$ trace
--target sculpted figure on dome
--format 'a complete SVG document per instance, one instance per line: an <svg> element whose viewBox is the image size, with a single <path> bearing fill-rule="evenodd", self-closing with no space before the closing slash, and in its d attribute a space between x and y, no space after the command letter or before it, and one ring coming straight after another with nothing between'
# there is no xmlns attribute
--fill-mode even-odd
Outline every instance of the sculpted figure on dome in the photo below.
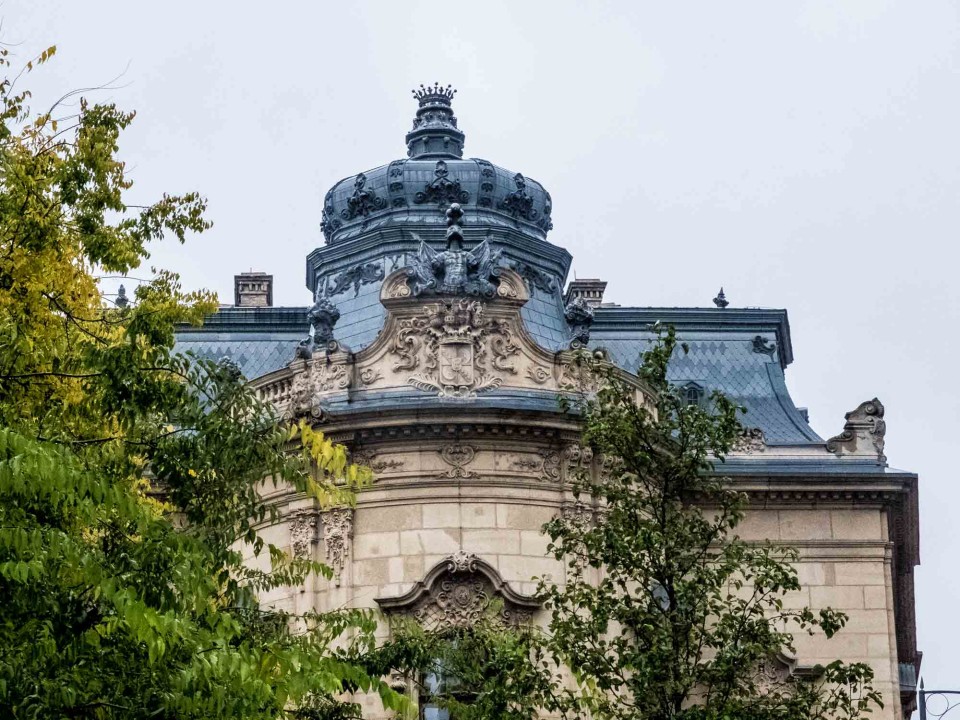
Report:
<svg viewBox="0 0 960 720"><path fill-rule="evenodd" d="M446 213L448 226L446 235L447 249L442 252L437 252L418 236L413 236L421 241L418 255L407 269L410 289L414 296L427 295L471 295L485 297L493 297L496 291L499 272L500 251L493 250L487 238L471 251L463 250L463 237L460 222L463 212L459 204L453 203Z"/></svg>

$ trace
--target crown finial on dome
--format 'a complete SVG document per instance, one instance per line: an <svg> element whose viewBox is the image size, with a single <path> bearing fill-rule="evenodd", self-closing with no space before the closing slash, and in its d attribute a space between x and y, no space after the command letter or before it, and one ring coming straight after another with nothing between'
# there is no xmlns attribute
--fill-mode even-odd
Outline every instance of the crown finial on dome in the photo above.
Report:
<svg viewBox="0 0 960 720"><path fill-rule="evenodd" d="M452 100L457 91L451 85L441 86L438 81L431 86L420 85L419 89L414 89L411 94L418 102L418 107L413 123L413 127L406 137L409 158L462 158L463 152L464 134L457 128L457 120L452 111Z"/></svg>

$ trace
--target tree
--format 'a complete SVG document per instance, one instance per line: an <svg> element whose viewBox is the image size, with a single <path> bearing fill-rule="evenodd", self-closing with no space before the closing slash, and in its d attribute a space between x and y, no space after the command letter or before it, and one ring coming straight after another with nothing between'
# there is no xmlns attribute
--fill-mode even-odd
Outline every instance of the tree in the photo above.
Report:
<svg viewBox="0 0 960 720"><path fill-rule="evenodd" d="M344 450L306 426L284 426L244 383L235 366L179 355L174 350L176 323L198 323L217 306L213 294L183 292L176 274L160 271L139 287L131 307L111 307L100 294L103 275L127 275L148 257L149 244L171 234L179 240L208 228L204 201L198 194L169 195L142 207L128 200L133 185L117 155L119 137L134 115L80 98L77 112L65 112L64 97L47 112L32 113L17 82L56 53L52 46L0 86L0 716L19 718L208 718L347 717L356 709L338 697L352 690L379 692L388 707L403 707L399 696L349 657L355 644L371 644L375 625L371 615L358 611L296 616L258 604L258 592L302 582L308 572L331 573L325 565L287 555L260 539L257 523L277 515L258 492L265 477L311 495L318 505L349 503L370 472L349 463ZM268 570L246 566L243 552L268 557ZM0 48L0 64L9 68L8 50Z"/></svg>
<svg viewBox="0 0 960 720"><path fill-rule="evenodd" d="M603 458L604 470L597 477L584 473L576 481L575 494L595 521L585 521L586 515L556 518L545 526L553 555L568 565L566 585L540 584L551 616L547 642L557 661L568 665L578 683L578 691L565 695L564 708L573 714L586 709L596 718L660 720L777 720L857 717L881 701L871 685L872 671L868 665L833 662L805 678L765 679L759 669L792 646L792 632L821 632L829 638L842 628L847 617L835 610L790 609L785 596L800 588L795 568L796 552L790 548L748 543L735 535L747 501L717 471L741 431L737 406L717 392L708 408L689 403L667 379L667 366L674 351L683 352L671 327L645 355L637 378L631 379L591 355L579 359L598 381L597 394L576 403L584 421L584 442ZM650 403L637 402L638 384L649 393Z"/></svg>

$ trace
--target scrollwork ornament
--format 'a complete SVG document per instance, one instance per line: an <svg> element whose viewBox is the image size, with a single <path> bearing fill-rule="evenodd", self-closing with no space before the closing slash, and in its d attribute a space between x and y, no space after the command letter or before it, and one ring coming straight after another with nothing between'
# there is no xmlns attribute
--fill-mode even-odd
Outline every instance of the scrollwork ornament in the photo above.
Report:
<svg viewBox="0 0 960 720"><path fill-rule="evenodd" d="M292 555L296 558L305 558L310 556L312 545L318 542L317 534L319 519L317 513L312 511L298 512L292 519L290 530Z"/></svg>
<svg viewBox="0 0 960 720"><path fill-rule="evenodd" d="M465 467L473 461L476 455L476 449L470 445L456 443L443 447L439 452L441 459L451 467L447 470L440 473L441 477L456 479L465 479L478 477L477 473Z"/></svg>
<svg viewBox="0 0 960 720"><path fill-rule="evenodd" d="M335 508L323 513L322 518L323 533L325 548L325 556L333 572L333 577L336 587L341 584L342 573L350 552L350 547L353 530L353 508Z"/></svg>

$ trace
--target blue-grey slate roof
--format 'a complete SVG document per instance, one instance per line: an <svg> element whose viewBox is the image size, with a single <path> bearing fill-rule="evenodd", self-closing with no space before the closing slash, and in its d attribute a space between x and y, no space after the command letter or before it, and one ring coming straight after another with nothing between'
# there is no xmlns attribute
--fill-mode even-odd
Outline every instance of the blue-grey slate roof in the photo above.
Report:
<svg viewBox="0 0 960 720"><path fill-rule="evenodd" d="M786 387L784 371L792 356L786 312L782 310L669 308L597 308L591 336L591 347L605 349L613 362L631 372L636 371L655 334L649 327L656 322L675 325L679 339L690 349L686 353L678 346L669 368L669 378L676 384L697 383L707 394L717 389L747 409L742 421L747 427L762 427L768 443L802 443L822 441L805 420L793 402ZM773 354L755 351L754 341L757 336L763 338L765 347L775 346Z"/></svg>
<svg viewBox="0 0 960 720"><path fill-rule="evenodd" d="M665 308L597 308L590 345L605 348L613 362L627 370L635 372L654 335L649 326L657 320L675 325L679 337L689 346L689 353L677 352L670 366L670 379L678 384L697 382L707 393L719 389L747 409L744 425L762 428L769 443L804 443L821 441L794 405L785 385L784 368L793 359L786 313L781 310ZM281 368L293 359L297 343L307 335L306 307L285 308L223 308L199 328L183 328L178 334L178 350L213 359L231 358L249 380ZM371 283L333 297L347 323L336 327L337 338L354 351L371 343L382 328L385 313L378 299L379 283ZM540 344L554 351L566 346L570 333L563 318L559 293L549 293L534 288L522 313L526 327ZM775 348L772 354L755 351L754 340L758 335Z"/></svg>

